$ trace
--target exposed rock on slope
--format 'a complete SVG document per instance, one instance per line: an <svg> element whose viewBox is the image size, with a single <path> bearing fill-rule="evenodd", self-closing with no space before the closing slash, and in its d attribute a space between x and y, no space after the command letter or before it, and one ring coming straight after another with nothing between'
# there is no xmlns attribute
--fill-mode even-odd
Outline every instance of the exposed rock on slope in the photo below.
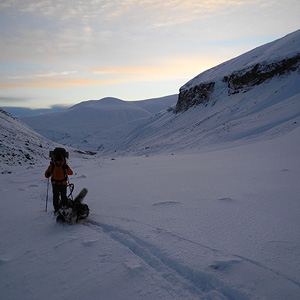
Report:
<svg viewBox="0 0 300 300"><path fill-rule="evenodd" d="M190 107L201 104L207 105L206 104L211 100L211 96L214 90L215 84L215 82L211 82L207 83L201 83L189 89L180 91L178 98L178 101L176 105L176 113L188 110Z"/></svg>
<svg viewBox="0 0 300 300"><path fill-rule="evenodd" d="M246 92L254 86L262 83L276 76L281 76L290 72L296 71L299 67L300 61L300 53L290 58L287 58L277 62L266 63L257 64L249 69L242 70L234 72L228 77L226 75L223 79L223 81L228 83L228 95L235 94L241 92Z"/></svg>
<svg viewBox="0 0 300 300"><path fill-rule="evenodd" d="M40 163L44 159L48 158L49 149L54 147L54 144L38 134L26 125L10 114L4 110L0 108L0 158L1 166L6 165L14 166L23 165L32 165Z"/></svg>
<svg viewBox="0 0 300 300"><path fill-rule="evenodd" d="M199 75L184 86L180 90L175 112L178 113L186 110L193 106L201 104L207 105L208 102L215 102L213 92L218 81L226 82L229 96L241 92L245 93L255 86L271 79L277 76L282 76L291 72L300 71L300 37L299 31L297 31L281 39L257 48L249 52L234 59L224 63ZM290 47L286 46L290 43ZM234 65L234 69L230 68ZM271 52L272 48L274 52Z"/></svg>

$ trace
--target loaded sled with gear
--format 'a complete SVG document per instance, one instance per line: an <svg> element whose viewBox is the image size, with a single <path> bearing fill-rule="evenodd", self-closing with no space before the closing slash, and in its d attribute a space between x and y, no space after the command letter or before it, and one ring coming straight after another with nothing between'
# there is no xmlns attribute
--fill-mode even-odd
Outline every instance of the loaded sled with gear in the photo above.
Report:
<svg viewBox="0 0 300 300"><path fill-rule="evenodd" d="M86 188L83 188L79 194L78 194L74 200L72 200L69 198L61 203L56 220L58 222L63 223L74 224L74 223L87 218L89 214L89 208L87 204L83 204L82 202L88 191Z"/></svg>

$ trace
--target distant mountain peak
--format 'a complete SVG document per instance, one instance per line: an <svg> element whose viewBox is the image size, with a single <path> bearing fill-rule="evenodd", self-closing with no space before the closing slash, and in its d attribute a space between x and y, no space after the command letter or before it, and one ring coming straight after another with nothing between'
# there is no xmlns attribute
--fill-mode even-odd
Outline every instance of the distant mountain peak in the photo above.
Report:
<svg viewBox="0 0 300 300"><path fill-rule="evenodd" d="M111 104L116 103L121 103L125 102L125 101L118 98L112 97L105 97L99 100L100 101L102 102L100 103L107 103Z"/></svg>
<svg viewBox="0 0 300 300"><path fill-rule="evenodd" d="M91 100L82 102L73 106L69 110L54 114L46 114L22 118L23 121L44 136L53 141L83 150L88 150L95 151L105 148L115 141L146 121L154 114L162 110L166 109L171 105L175 105L177 100L177 95L173 95L164 97L140 101L126 101L112 97L108 97L98 100Z"/></svg>

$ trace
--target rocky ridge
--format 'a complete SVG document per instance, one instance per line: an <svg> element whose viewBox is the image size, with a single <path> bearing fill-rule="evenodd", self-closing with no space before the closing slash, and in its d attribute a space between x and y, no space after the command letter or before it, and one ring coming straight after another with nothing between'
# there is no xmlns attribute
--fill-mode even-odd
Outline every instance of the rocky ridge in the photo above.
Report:
<svg viewBox="0 0 300 300"><path fill-rule="evenodd" d="M216 99L218 98L217 87L226 88L228 96L240 93L246 93L254 87L265 82L269 82L272 78L286 76L293 72L300 72L300 30L289 34L282 38L261 46L208 70L200 74L188 82L180 88L177 105L173 112L178 113L185 111L194 106L201 104L206 106L208 103L215 104Z"/></svg>
<svg viewBox="0 0 300 300"><path fill-rule="evenodd" d="M249 67L232 72L231 74L222 78L222 82L227 83L228 96L242 92L245 93L255 86L267 81L276 76L282 76L292 72L298 71L300 74L300 52L297 55L274 62L267 62L258 63ZM187 89L180 89L175 111L177 113L185 111L194 106L201 104L206 105L211 101L213 101L213 94L216 82L212 81L207 83L201 83Z"/></svg>

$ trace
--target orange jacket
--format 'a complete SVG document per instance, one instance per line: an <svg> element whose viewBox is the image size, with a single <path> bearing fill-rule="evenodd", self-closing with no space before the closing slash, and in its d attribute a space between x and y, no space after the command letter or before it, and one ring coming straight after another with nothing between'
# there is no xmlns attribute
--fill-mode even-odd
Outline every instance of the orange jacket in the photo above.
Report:
<svg viewBox="0 0 300 300"><path fill-rule="evenodd" d="M51 181L53 185L67 185L67 181L68 175L72 175L73 173L72 169L68 166L64 158L61 164L59 164L55 161L55 157L51 162L48 168L45 173L45 177L48 178L51 176Z"/></svg>

